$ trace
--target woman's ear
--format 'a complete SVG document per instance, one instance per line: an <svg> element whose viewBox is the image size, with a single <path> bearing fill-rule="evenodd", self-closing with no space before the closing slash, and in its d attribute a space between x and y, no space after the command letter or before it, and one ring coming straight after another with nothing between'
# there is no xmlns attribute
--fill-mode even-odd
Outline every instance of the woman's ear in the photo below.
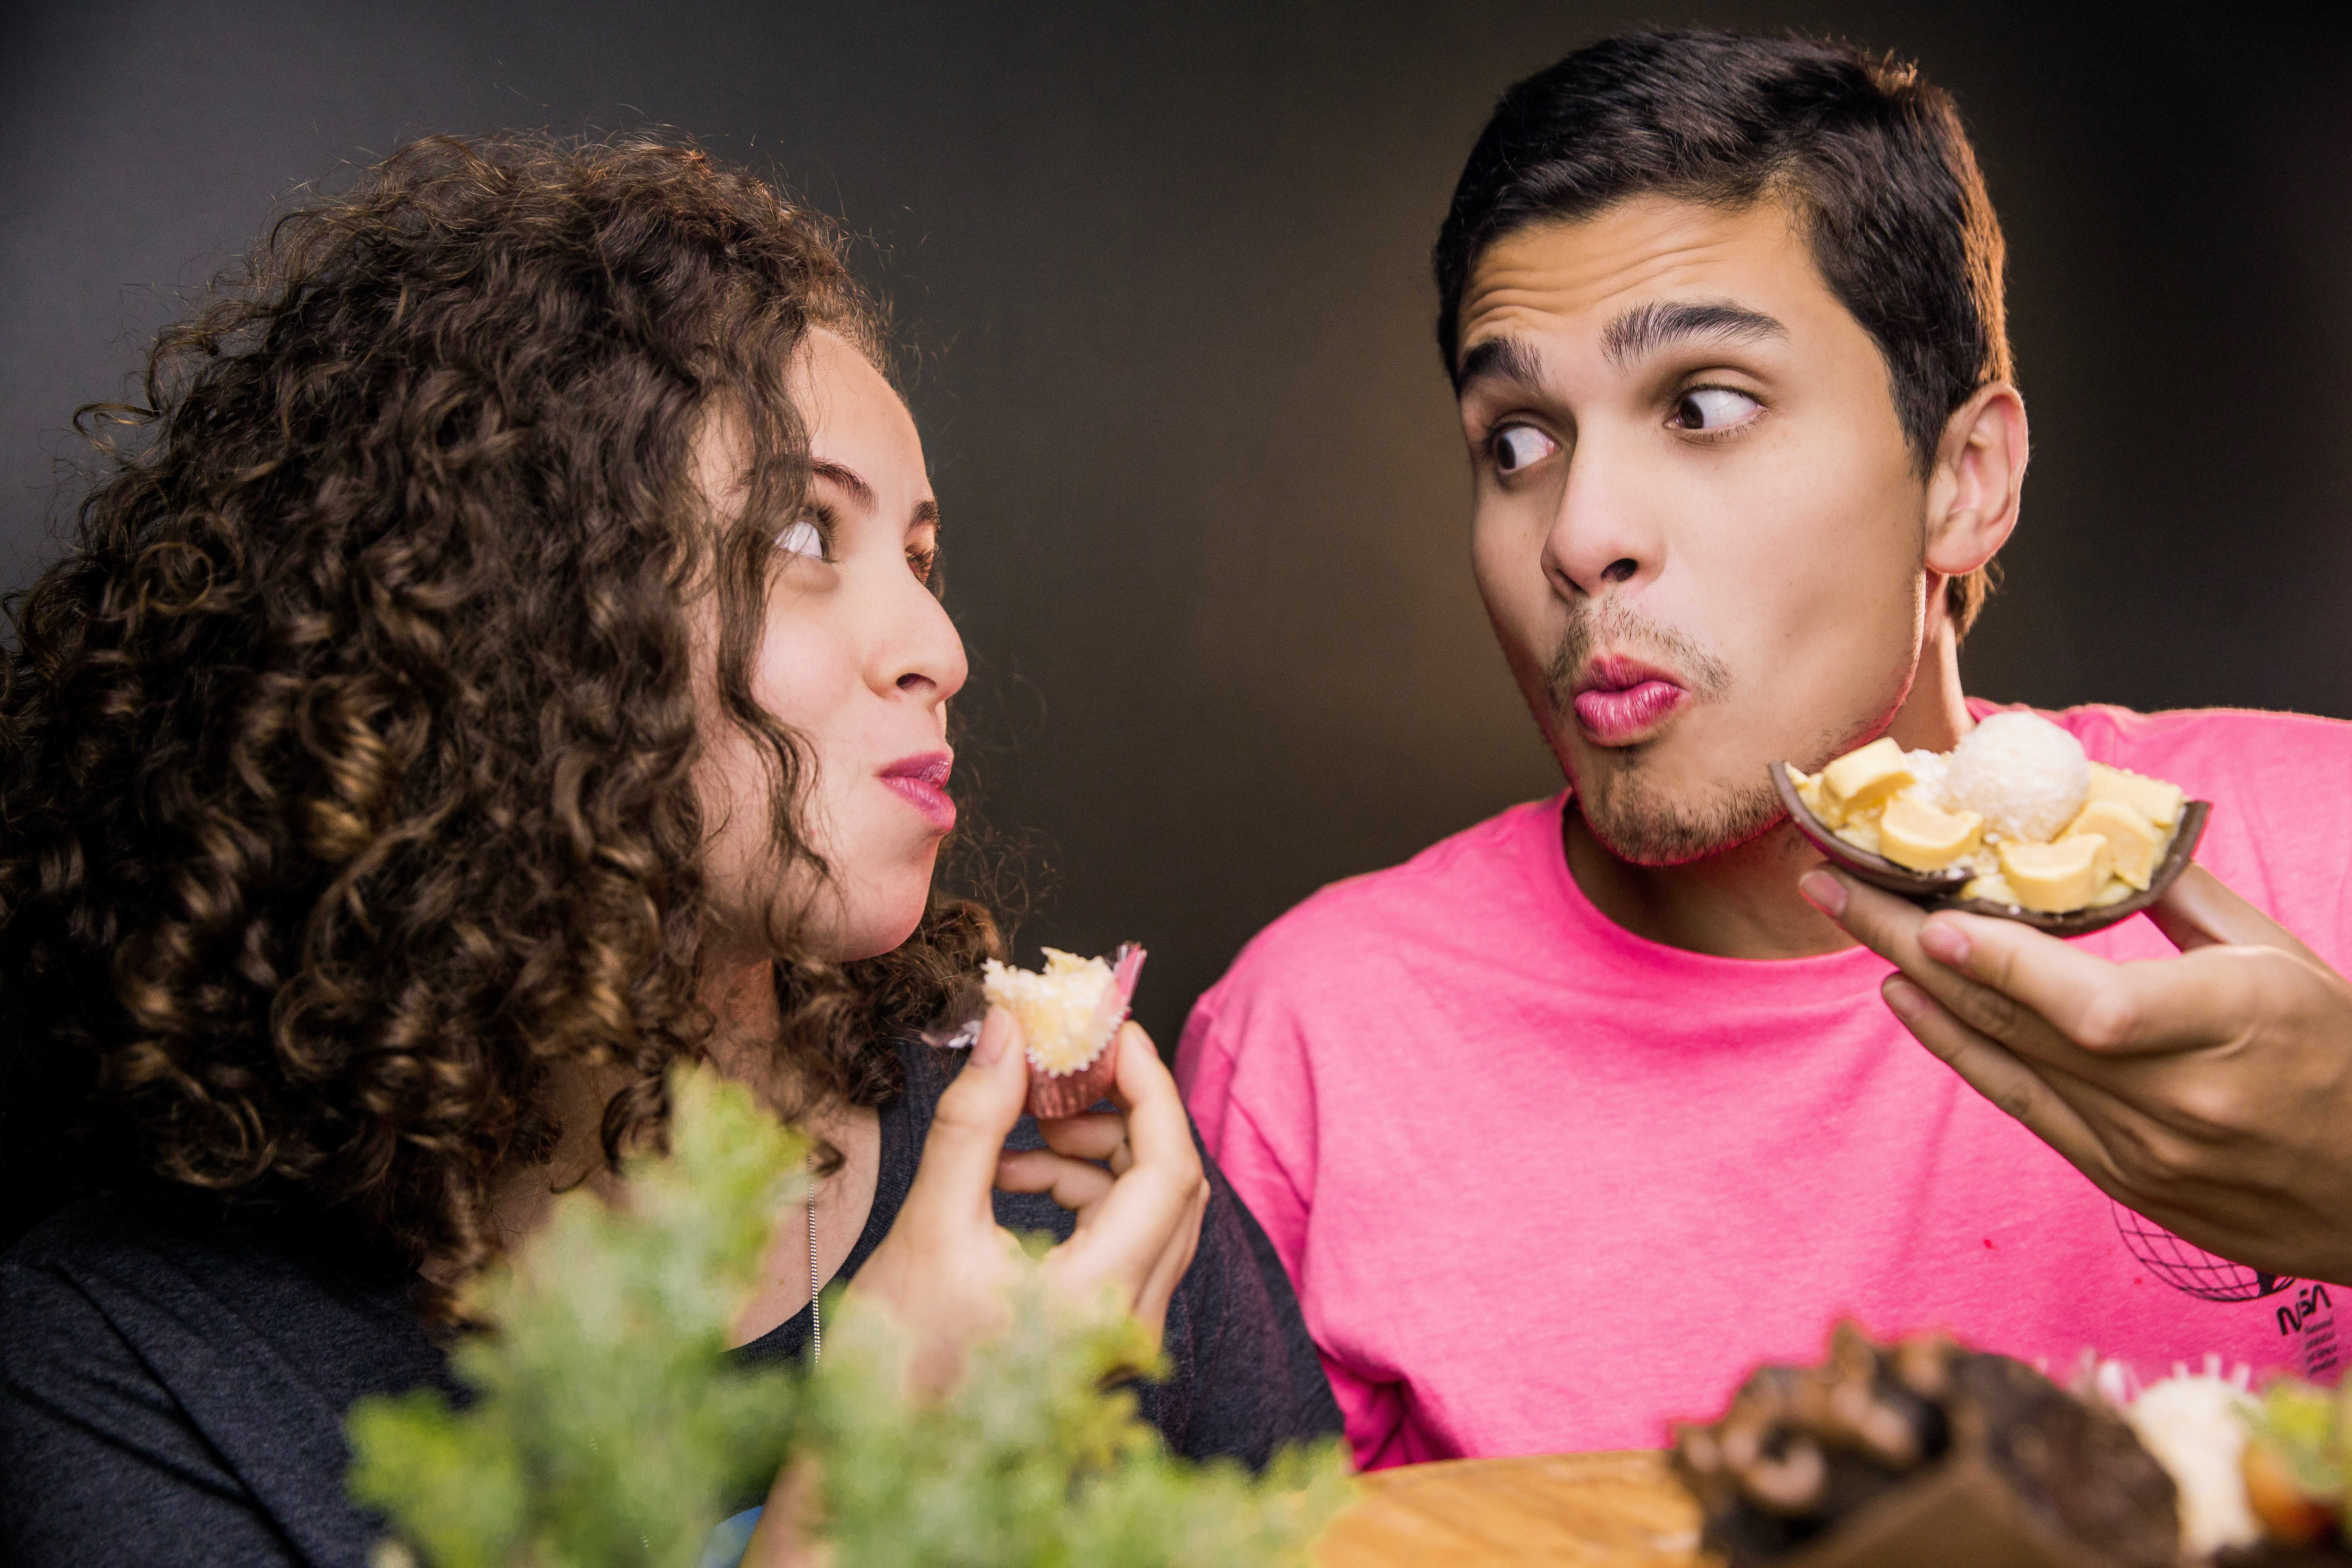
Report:
<svg viewBox="0 0 2352 1568"><path fill-rule="evenodd" d="M2021 395L2010 383L1997 382L1979 389L1948 421L1928 483L1925 523L1925 564L1948 577L1963 575L1989 563L2005 543L2018 521L2029 447L2027 417Z"/></svg>

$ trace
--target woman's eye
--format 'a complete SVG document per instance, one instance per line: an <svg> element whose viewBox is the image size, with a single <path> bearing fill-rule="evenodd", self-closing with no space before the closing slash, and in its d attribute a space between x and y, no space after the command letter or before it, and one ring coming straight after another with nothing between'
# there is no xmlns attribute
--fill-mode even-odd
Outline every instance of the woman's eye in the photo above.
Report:
<svg viewBox="0 0 2352 1568"><path fill-rule="evenodd" d="M1705 387L1689 390L1677 400L1672 423L1675 427L1698 431L1722 430L1741 422L1760 407L1757 400L1744 394L1724 387Z"/></svg>
<svg viewBox="0 0 2352 1568"><path fill-rule="evenodd" d="M778 536L775 546L785 553L805 556L821 561L825 558L825 546L822 532L815 523L804 518L793 522Z"/></svg>
<svg viewBox="0 0 2352 1568"><path fill-rule="evenodd" d="M1559 450L1558 444L1538 429L1526 425L1512 425L1497 429L1489 440L1493 459L1498 471L1505 473L1517 472Z"/></svg>

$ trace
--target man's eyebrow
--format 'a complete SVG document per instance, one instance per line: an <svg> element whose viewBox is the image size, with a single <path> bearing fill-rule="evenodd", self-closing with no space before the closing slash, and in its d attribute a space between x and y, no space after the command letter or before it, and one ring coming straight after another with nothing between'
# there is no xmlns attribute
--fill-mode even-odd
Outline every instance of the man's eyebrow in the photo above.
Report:
<svg viewBox="0 0 2352 1568"><path fill-rule="evenodd" d="M1620 369L1684 339L1706 338L1725 342L1750 342L1787 336L1783 324L1770 316L1732 304L1653 302L1633 308L1613 320L1601 334L1603 356Z"/></svg>
<svg viewBox="0 0 2352 1568"><path fill-rule="evenodd" d="M936 529L940 526L941 520L940 509L935 500L927 500L919 503L914 510L912 521L917 527L929 525Z"/></svg>
<svg viewBox="0 0 2352 1568"><path fill-rule="evenodd" d="M1481 380L1508 381L1531 387L1540 386L1543 378L1539 355L1528 345L1515 338L1498 337L1485 340L1470 347L1464 354L1455 379L1456 393Z"/></svg>

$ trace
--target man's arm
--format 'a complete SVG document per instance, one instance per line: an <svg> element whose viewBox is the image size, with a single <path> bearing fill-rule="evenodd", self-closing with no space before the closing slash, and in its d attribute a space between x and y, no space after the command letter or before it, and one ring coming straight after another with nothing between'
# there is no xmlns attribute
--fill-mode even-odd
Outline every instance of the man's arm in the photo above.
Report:
<svg viewBox="0 0 2352 1568"><path fill-rule="evenodd" d="M1258 1039L1232 1026L1214 990L1196 1004L1181 1040L1176 1067L1178 1080L1204 1142L1234 1192L1255 1218L1291 1282L1360 1466L1369 1468L1398 1443L1402 1425L1402 1401L1396 1385L1365 1380L1333 1354L1320 1328L1305 1261L1312 1219L1311 1163L1302 1152L1312 1147L1315 1111L1310 1083L1295 1037Z"/></svg>
<svg viewBox="0 0 2352 1568"><path fill-rule="evenodd" d="M1838 874L1813 871L1800 885L1809 900L1902 972L1884 984L1887 1004L1911 1032L1977 1089L2057 1150L2117 1201L2214 1253L2273 1273L2352 1283L2352 985L2301 942L2200 868L2191 865L2148 915L2182 952L2175 958L2114 963L2013 921L1918 908Z"/></svg>

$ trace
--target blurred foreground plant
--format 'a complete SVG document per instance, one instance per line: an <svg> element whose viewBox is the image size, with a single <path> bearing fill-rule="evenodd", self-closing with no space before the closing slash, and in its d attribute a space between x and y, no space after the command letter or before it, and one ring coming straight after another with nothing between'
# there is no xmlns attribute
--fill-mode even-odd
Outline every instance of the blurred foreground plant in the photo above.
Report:
<svg viewBox="0 0 2352 1568"><path fill-rule="evenodd" d="M388 1515L399 1542L384 1559L415 1556L436 1568L693 1568L711 1527L757 1496L789 1458L815 1479L817 1531L835 1568L922 1563L988 1568L1145 1568L1295 1563L1349 1489L1337 1442L1282 1456L1262 1479L1227 1463L1198 1467L1168 1456L1126 1392L1104 1390L1107 1376L1149 1359L1141 1328L1125 1315L1049 1305L1040 1272L1022 1271L1011 1331L976 1349L963 1382L942 1402L915 1403L902 1394L905 1343L892 1326L850 1300L829 1299L823 1372L740 1368L725 1354L730 1329L782 1207L799 1200L805 1149L738 1088L700 1068L673 1074L670 1157L632 1162L626 1213L577 1192L558 1199L550 1225L475 1285L469 1302L493 1331L462 1345L453 1365L476 1397L461 1411L430 1390L361 1401L350 1416L354 1497Z"/></svg>

